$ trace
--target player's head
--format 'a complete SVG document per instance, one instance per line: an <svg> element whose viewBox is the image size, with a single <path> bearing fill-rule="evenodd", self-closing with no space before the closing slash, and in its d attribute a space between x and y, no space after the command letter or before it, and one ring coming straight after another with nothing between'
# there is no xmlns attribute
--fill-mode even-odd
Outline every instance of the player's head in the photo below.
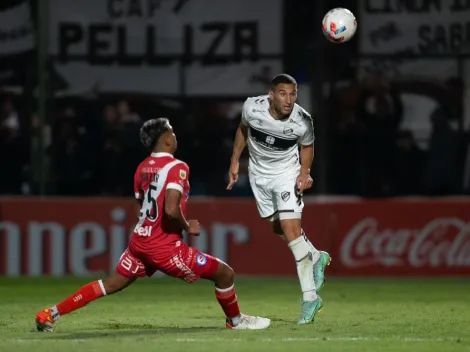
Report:
<svg viewBox="0 0 470 352"><path fill-rule="evenodd" d="M155 152L167 152L172 154L176 151L177 145L177 140L172 127L169 122L168 118L158 118L156 119L152 119L144 123L140 130L140 139L142 143L145 147L150 149Z"/></svg>
<svg viewBox="0 0 470 352"><path fill-rule="evenodd" d="M295 103L297 99L297 83L295 79L291 76L287 74L279 74L272 79L271 84L271 88L269 92L269 96L271 103L272 107L278 116L276 117L287 117L291 113Z"/></svg>

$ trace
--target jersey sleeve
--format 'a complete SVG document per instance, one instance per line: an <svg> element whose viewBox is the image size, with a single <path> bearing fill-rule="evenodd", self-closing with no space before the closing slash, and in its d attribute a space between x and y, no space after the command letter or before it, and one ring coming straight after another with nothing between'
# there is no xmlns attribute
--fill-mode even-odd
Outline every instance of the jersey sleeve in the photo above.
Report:
<svg viewBox="0 0 470 352"><path fill-rule="evenodd" d="M249 100L247 99L244 103L242 109L241 118L241 122L244 126L248 126L249 123L248 122Z"/></svg>
<svg viewBox="0 0 470 352"><path fill-rule="evenodd" d="M174 165L168 174L167 183L166 189L173 189L177 190L183 194L185 183L187 183L189 178L189 166L185 163Z"/></svg>
<svg viewBox="0 0 470 352"><path fill-rule="evenodd" d="M136 170L134 176L134 191L135 197L136 199L141 200L143 196L141 190L140 184L141 180L141 169L140 165L139 165Z"/></svg>
<svg viewBox="0 0 470 352"><path fill-rule="evenodd" d="M306 112L304 112L304 117L305 125L306 129L304 133L299 139L299 143L304 146L312 145L313 144L315 139L314 132L313 121L310 115Z"/></svg>

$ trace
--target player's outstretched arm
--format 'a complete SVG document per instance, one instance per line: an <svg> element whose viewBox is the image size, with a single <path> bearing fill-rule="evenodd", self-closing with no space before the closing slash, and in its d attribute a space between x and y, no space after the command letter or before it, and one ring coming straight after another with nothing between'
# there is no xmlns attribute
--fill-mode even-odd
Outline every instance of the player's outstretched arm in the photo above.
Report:
<svg viewBox="0 0 470 352"><path fill-rule="evenodd" d="M231 190L233 186L237 181L238 179L239 163L239 159L246 145L248 136L248 127L242 123L241 123L238 128L236 133L231 161L229 172L229 183L226 190Z"/></svg>

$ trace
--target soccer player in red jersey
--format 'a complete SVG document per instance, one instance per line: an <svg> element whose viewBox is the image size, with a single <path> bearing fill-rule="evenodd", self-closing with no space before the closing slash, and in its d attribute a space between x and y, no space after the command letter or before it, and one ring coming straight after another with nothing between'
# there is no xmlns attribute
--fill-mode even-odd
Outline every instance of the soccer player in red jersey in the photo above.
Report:
<svg viewBox="0 0 470 352"><path fill-rule="evenodd" d="M120 291L132 284L138 278L152 275L158 270L170 276L182 279L190 284L201 278L213 281L215 285L215 295L226 317L226 327L232 329L266 329L270 324L270 319L245 315L240 312L237 296L234 287L234 273L231 267L222 261L185 244L182 238L182 230L193 236L199 235L200 227L197 220L186 220L186 205L189 193L189 165L173 157L177 147L177 139L167 118L158 118L146 122L139 131L142 144L153 151L137 168L134 179L134 191L139 207L138 221L128 246L117 265L115 273L105 279L88 283L63 301L49 308L41 310L36 316L36 325L38 330L51 332L55 323L60 317L78 309L97 299Z"/></svg>

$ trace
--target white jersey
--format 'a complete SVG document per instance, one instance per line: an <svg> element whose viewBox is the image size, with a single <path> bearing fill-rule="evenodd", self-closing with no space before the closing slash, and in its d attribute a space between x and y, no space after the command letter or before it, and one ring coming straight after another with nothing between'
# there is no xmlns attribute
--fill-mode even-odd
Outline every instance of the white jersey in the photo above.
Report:
<svg viewBox="0 0 470 352"><path fill-rule="evenodd" d="M299 145L312 145L314 142L314 131L312 117L301 106L294 104L293 110L288 118L281 120L277 120L272 117L269 112L269 95L248 98L243 105L242 116L242 123L249 128L247 143L250 157L249 168L250 173L257 175L266 175L273 176L298 169L299 167Z"/></svg>

